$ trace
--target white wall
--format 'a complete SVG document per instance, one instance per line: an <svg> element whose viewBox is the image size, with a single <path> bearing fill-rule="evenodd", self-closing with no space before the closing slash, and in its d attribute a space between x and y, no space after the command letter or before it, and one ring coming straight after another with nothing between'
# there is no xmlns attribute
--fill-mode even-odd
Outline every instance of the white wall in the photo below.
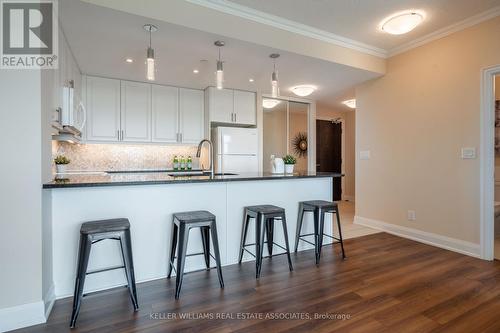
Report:
<svg viewBox="0 0 500 333"><path fill-rule="evenodd" d="M41 95L41 72L37 70L1 70L0 77L0 153L3 158L0 168L1 183L0 192L0 270L0 331L12 328L13 307L29 304L28 308L34 310L25 312L23 320L33 323L43 321L42 282L42 215L42 177L41 166L42 156Z"/></svg>

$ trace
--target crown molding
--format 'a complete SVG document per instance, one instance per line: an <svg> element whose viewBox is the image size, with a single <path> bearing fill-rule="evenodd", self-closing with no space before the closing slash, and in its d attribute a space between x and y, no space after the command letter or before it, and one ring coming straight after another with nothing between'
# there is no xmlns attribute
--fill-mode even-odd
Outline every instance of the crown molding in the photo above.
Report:
<svg viewBox="0 0 500 333"><path fill-rule="evenodd" d="M332 44L382 58L388 58L388 52L383 49L338 35L319 29L274 15L266 13L244 6L225 0L186 0L187 2L198 5L232 15L247 19L252 21L270 26L283 30L319 40Z"/></svg>
<svg viewBox="0 0 500 333"><path fill-rule="evenodd" d="M500 16L500 6L498 6L482 13L472 16L461 21L448 26L416 39L392 49L388 53L388 57L391 57L400 54L428 43L441 38L445 37L454 33L488 20L498 16Z"/></svg>

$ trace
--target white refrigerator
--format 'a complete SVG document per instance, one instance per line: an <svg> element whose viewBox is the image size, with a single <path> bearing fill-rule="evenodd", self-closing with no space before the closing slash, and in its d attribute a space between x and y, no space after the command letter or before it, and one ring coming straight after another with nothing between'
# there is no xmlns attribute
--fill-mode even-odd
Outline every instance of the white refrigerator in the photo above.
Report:
<svg viewBox="0 0 500 333"><path fill-rule="evenodd" d="M214 145L214 151L215 173L235 173L237 174L258 172L258 145L257 128L217 127L212 129L212 141Z"/></svg>

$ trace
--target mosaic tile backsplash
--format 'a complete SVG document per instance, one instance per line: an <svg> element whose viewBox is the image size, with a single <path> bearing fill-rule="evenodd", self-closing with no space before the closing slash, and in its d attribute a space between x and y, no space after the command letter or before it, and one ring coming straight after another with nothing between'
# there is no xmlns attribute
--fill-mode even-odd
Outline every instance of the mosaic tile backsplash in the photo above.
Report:
<svg viewBox="0 0 500 333"><path fill-rule="evenodd" d="M199 160L195 157L197 148L196 146L172 146L150 145L101 144L72 144L64 142L53 143L52 152L54 157L61 154L69 158L71 162L66 169L69 171L75 170L96 171L127 170L154 169L171 169L174 155L187 157L190 156L193 158L193 168L199 168Z"/></svg>

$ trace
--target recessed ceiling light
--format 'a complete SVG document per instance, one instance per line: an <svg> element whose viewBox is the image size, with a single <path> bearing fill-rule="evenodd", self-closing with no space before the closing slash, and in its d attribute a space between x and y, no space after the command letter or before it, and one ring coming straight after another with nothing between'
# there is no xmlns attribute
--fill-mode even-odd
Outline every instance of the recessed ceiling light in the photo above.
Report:
<svg viewBox="0 0 500 333"><path fill-rule="evenodd" d="M198 74L199 72L199 70L198 69L194 69L193 72L194 74Z"/></svg>
<svg viewBox="0 0 500 333"><path fill-rule="evenodd" d="M346 100L341 103L349 107L350 108L355 109L356 107L356 99L349 99L351 100Z"/></svg>
<svg viewBox="0 0 500 333"><path fill-rule="evenodd" d="M274 108L274 107L280 103L280 101L275 99L264 99L263 98L262 103L263 108L268 109Z"/></svg>
<svg viewBox="0 0 500 333"><path fill-rule="evenodd" d="M380 28L381 30L390 34L399 35L407 33L411 31L419 25L423 21L425 16L424 12L415 10L406 10L408 11L399 12L392 15L384 19L380 24Z"/></svg>
<svg viewBox="0 0 500 333"><path fill-rule="evenodd" d="M133 63L133 59L131 58L127 58L124 60L128 63Z"/></svg>
<svg viewBox="0 0 500 333"><path fill-rule="evenodd" d="M298 85L300 86L296 86L291 89L294 94L301 97L309 96L311 94L317 89L315 86L309 85Z"/></svg>
<svg viewBox="0 0 500 333"><path fill-rule="evenodd" d="M249 82L254 82L254 79L253 78L249 78Z"/></svg>

